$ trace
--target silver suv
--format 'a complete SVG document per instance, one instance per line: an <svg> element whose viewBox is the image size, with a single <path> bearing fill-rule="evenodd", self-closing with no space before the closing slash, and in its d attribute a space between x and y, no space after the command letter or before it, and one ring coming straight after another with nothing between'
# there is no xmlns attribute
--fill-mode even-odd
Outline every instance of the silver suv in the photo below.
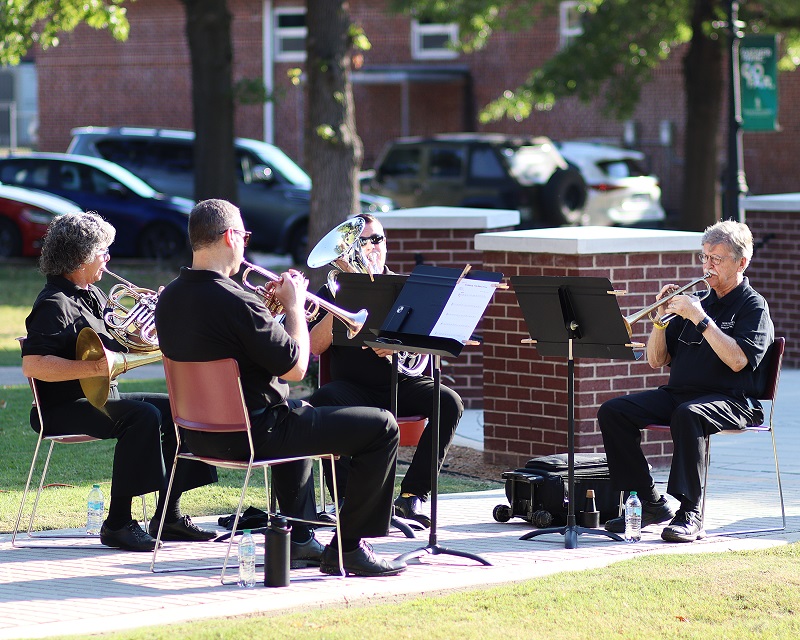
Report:
<svg viewBox="0 0 800 640"><path fill-rule="evenodd" d="M291 254L296 264L303 264L306 258L311 180L307 173L276 146L255 139L235 138L239 204L245 224L253 233L250 246L259 251ZM132 127L80 127L72 130L72 140L68 149L69 153L101 157L123 166L164 194L194 198L194 133L190 131ZM386 197L363 195L361 201L362 212L380 213L393 209L393 202Z"/></svg>

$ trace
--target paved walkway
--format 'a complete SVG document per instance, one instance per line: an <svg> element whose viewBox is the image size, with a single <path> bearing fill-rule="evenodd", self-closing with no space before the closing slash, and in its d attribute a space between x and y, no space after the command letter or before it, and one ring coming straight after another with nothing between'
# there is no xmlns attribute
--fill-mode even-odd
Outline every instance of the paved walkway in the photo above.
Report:
<svg viewBox="0 0 800 640"><path fill-rule="evenodd" d="M561 572L601 567L639 554L716 552L762 548L800 540L800 371L783 372L776 420L788 524L786 532L745 536L713 537L688 545L661 542L659 527L647 528L640 544L630 545L599 536L579 536L577 549L565 549L562 535L548 535L521 542L518 537L532 528L519 518L505 524L493 522L492 507L506 502L502 490L439 497L438 542L445 548L477 554L492 564L486 567L473 560L445 554L424 554L399 576L383 578L340 578L324 576L314 569L294 570L290 587L279 589L256 588L249 590L220 585L216 571L153 574L149 570L150 555L100 549L93 543L59 541L60 549L11 549L9 535L0 536L0 638L29 638L78 633L84 634L206 618L349 603L369 598L371 602L400 595L423 595L437 591L505 583ZM707 511L707 529L713 532L778 523L779 515L770 437L762 434L744 434L735 436L716 436L712 441L712 463ZM220 543L167 543L159 555L160 566L167 567L220 560L226 548ZM395 555L426 546L430 541L427 533L414 541L397 534L371 541L379 553ZM666 472L656 474L661 487L666 482ZM211 526L216 518L197 519ZM320 532L320 539L327 539L330 533Z"/></svg>

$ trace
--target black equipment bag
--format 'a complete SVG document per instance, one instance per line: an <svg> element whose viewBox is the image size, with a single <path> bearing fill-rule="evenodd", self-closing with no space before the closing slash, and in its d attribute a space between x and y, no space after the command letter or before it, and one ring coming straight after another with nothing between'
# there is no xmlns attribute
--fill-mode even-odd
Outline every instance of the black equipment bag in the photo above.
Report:
<svg viewBox="0 0 800 640"><path fill-rule="evenodd" d="M565 525L568 507L568 454L558 454L530 459L524 468L503 472L502 477L505 481L505 491L510 505L497 505L492 513L497 522L507 522L513 517L519 517L539 528ZM576 523L584 526L583 513L586 508L586 494L588 489L594 489L596 510L600 511L600 524L618 516L620 493L612 490L606 458L604 454L575 454L574 476L575 480L575 507Z"/></svg>

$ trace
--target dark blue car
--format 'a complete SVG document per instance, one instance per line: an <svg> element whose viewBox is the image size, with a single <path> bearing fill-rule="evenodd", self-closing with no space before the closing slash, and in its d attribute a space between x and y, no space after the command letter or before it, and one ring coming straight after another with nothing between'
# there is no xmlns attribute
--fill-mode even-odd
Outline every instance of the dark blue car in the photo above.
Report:
<svg viewBox="0 0 800 640"><path fill-rule="evenodd" d="M126 169L102 159L68 154L35 153L22 156L0 158L0 182L49 192L71 200L85 211L96 211L115 227L117 233L113 248L114 255L153 258L169 258L181 255L188 250L187 221L193 202L186 198L167 196L156 191L149 185Z"/></svg>

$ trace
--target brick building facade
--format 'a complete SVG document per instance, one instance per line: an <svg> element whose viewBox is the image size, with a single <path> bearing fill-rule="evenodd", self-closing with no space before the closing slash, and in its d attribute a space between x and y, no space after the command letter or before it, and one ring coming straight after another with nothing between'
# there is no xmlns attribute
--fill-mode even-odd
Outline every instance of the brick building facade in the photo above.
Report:
<svg viewBox="0 0 800 640"><path fill-rule="evenodd" d="M552 110L537 112L523 122L503 121L484 126L477 123L478 111L507 88L518 86L532 67L545 61L558 47L558 18L543 19L534 31L495 34L483 51L446 60L415 60L412 55L410 19L389 13L386 0L351 0L352 20L363 27L372 44L354 75L357 128L365 147L364 168L370 168L384 143L404 133L415 135L470 129L545 135L555 138L596 138L621 145L623 124L602 116L599 107L563 99ZM40 126L39 137L41 150L64 151L69 141L71 127L87 125L133 125L180 128L192 128L189 60L183 4L176 0L139 0L126 5L132 29L127 43L114 42L108 34L81 27L71 34L64 34L58 47L38 54ZM233 17L234 80L272 78L276 98L273 105L237 105L235 127L237 135L273 141L302 165L304 88L290 83L287 70L303 66L302 62L274 62L269 43L273 40L272 19L278 9L304 7L302 0L228 0ZM680 200L684 119L681 61L679 53L655 73L654 79L644 90L635 116L638 148L648 154L651 171L661 178L664 208L675 211ZM752 193L776 193L800 190L796 155L788 152L800 143L800 112L789 108L800 96L800 76L786 72L779 77L781 135L751 132L744 135L745 167ZM670 145L660 143L659 130L665 121L673 133ZM443 73L431 77L433 69Z"/></svg>

